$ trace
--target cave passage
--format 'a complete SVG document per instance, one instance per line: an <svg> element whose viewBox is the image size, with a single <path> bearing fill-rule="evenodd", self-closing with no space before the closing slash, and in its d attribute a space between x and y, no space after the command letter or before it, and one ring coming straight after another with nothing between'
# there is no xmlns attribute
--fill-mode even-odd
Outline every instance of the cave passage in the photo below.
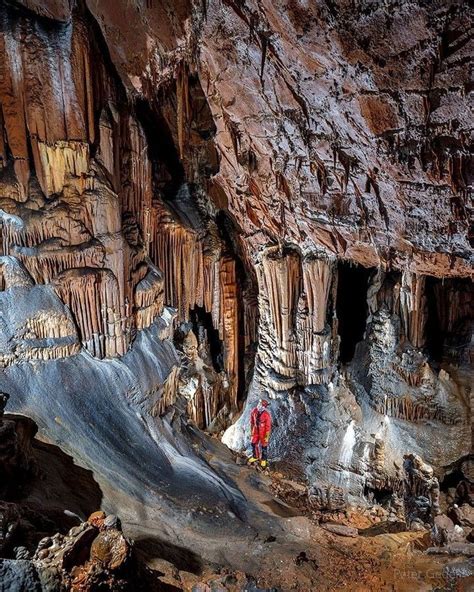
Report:
<svg viewBox="0 0 474 592"><path fill-rule="evenodd" d="M338 263L338 285L336 301L336 311L338 322L338 330L341 341L339 358L342 364L347 364L352 360L357 343L362 340L365 330L368 311L367 298L368 281L373 269L342 262Z"/></svg>
<svg viewBox="0 0 474 592"><path fill-rule="evenodd" d="M212 362L215 372L220 372L224 370L224 358L223 345L220 339L218 330L214 328L212 320L212 315L206 311L203 307L196 306L191 312L190 316L194 331L200 345L205 341L206 335Z"/></svg>
<svg viewBox="0 0 474 592"><path fill-rule="evenodd" d="M364 497L370 501L372 501L378 504L382 504L390 499L394 492L393 488L388 487L376 488L365 485L364 490Z"/></svg>
<svg viewBox="0 0 474 592"><path fill-rule="evenodd" d="M250 344L246 345L246 336L248 331L252 336L256 334L258 323L258 315L257 296L258 290L256 278L245 265L239 253L238 245L235 237L239 236L239 229L230 215L222 209L216 215L215 221L221 238L226 246L228 252L235 261L238 293L238 346L238 386L237 399L240 405L246 401L249 385L254 368L257 345L255 341L250 338ZM243 302L248 292L254 294L255 318L255 327L247 327Z"/></svg>
<svg viewBox="0 0 474 592"><path fill-rule="evenodd" d="M136 115L143 128L147 140L149 157L153 167L153 179L155 188L166 203L172 202L185 179L185 173L176 148L171 131L166 120L156 105L151 106L146 100L138 99L135 104Z"/></svg>
<svg viewBox="0 0 474 592"><path fill-rule="evenodd" d="M449 492L449 489L455 489L459 484L459 483L465 479L463 472L460 468L455 468L450 472L448 472L440 482L440 490L444 492Z"/></svg>
<svg viewBox="0 0 474 592"><path fill-rule="evenodd" d="M474 298L472 288L472 281L468 279L441 279L427 276L426 283L426 297L427 311L426 336L427 352L432 362L439 363L444 359L458 364L462 362L464 358L468 361L473 331L474 307Z"/></svg>

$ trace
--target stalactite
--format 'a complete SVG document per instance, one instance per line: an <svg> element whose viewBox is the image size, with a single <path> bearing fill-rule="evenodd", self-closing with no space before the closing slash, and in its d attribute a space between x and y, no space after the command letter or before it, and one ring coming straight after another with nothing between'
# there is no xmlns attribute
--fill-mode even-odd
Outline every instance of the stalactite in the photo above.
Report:
<svg viewBox="0 0 474 592"><path fill-rule="evenodd" d="M238 336L239 328L236 265L233 257L222 254L222 244L212 231L204 238L173 220L163 208L155 204L152 217L154 221L153 236L150 245L150 253L158 268L163 271L164 285L164 302L177 309L177 321L188 321L192 310L199 306L211 315L213 327L219 332L219 337L223 344L224 356L224 369L229 382L228 397L229 408L237 408L238 375L239 371L238 363L239 355ZM219 398L215 402L215 395L203 384L191 405L190 415L195 418L198 425L207 425L215 416L224 402ZM206 413L212 418L208 421Z"/></svg>
<svg viewBox="0 0 474 592"><path fill-rule="evenodd" d="M295 383L303 385L327 383L330 379L333 357L332 336L328 319L328 301L334 278L334 264L324 256L309 256L302 261L298 253L284 248L281 256L277 248L267 250L263 258L260 273L259 308L261 321L259 335L260 341L259 356L265 365L271 368L280 376L280 388L290 388L287 383L287 379L294 379ZM276 384L274 378L271 378L272 384Z"/></svg>
<svg viewBox="0 0 474 592"><path fill-rule="evenodd" d="M376 407L377 412L385 416L417 423L431 420L435 420L447 425L456 425L464 421L455 412L441 407L435 401L427 399L416 400L409 396L393 397L386 396L383 401L379 402Z"/></svg>
<svg viewBox="0 0 474 592"><path fill-rule="evenodd" d="M263 258L260 273L261 292L268 301L270 316L269 336L274 339L275 350L266 352L271 360L270 367L283 376L290 377L295 377L297 368L296 345L295 332L296 308L300 292L301 276L301 263L299 254L295 251L286 248L280 257L278 248L268 249ZM265 301L261 298L259 303L260 315L268 316Z"/></svg>
<svg viewBox="0 0 474 592"><path fill-rule="evenodd" d="M59 141L52 145L33 139L31 144L36 173L41 187L45 195L57 194L61 192L69 175L80 177L88 172L89 166L89 145L85 143L70 141Z"/></svg>
<svg viewBox="0 0 474 592"><path fill-rule="evenodd" d="M236 271L235 266L235 260L229 257L223 257L220 263L220 287L221 303L220 307L221 315L221 321L219 329L220 337L224 344L225 355L224 356L224 365L231 384L230 388L232 397L231 404L232 408L237 408L237 392L238 386L237 382L238 374L238 311Z"/></svg>
<svg viewBox="0 0 474 592"><path fill-rule="evenodd" d="M185 154L185 146L189 133L189 126L191 111L189 92L189 78L188 67L183 61L177 70L176 81L177 109L177 121L178 143L180 159L183 159Z"/></svg>
<svg viewBox="0 0 474 592"><path fill-rule="evenodd" d="M147 252L152 236L151 220L152 196L152 176L151 163L148 156L148 147L144 132L141 126L134 117L130 116L127 121L126 130L127 139L128 163L127 183L123 191L123 211L132 213L136 220Z"/></svg>
<svg viewBox="0 0 474 592"><path fill-rule="evenodd" d="M174 366L171 371L171 372L164 383L160 399L152 411L152 415L157 416L163 416L171 405L175 403L178 392L178 385L180 369L178 366Z"/></svg>
<svg viewBox="0 0 474 592"><path fill-rule="evenodd" d="M53 284L58 295L71 311L79 328L81 340L85 348L94 356L101 358L119 356L126 352L130 339L130 331L119 300L117 288L117 280L111 272L106 270L78 269L70 269L57 277Z"/></svg>
<svg viewBox="0 0 474 592"><path fill-rule="evenodd" d="M332 263L324 258L311 258L304 259L303 265L303 285L306 296L308 308L310 315L311 331L315 333L320 333L324 331L326 327L328 298L334 271Z"/></svg>
<svg viewBox="0 0 474 592"><path fill-rule="evenodd" d="M302 264L303 286L303 291L300 296L297 315L298 365L301 384L318 384L327 382L330 378L328 373L322 374L321 371L329 368L331 364L331 337L327 320L327 308L329 295L334 274L334 266L332 262L324 258L316 258L312 256L305 259Z"/></svg>
<svg viewBox="0 0 474 592"><path fill-rule="evenodd" d="M256 343L257 339L258 321L259 316L258 313L258 296L251 290L244 293L242 300L243 306L243 313L245 321L244 324L244 347L246 351L251 345Z"/></svg>
<svg viewBox="0 0 474 592"><path fill-rule="evenodd" d="M59 275L67 270L80 267L85 268L92 267L97 268L101 268L104 259L102 249L99 250L95 244L91 244L83 247L79 250L69 248L68 250L52 252L40 249L16 248L15 253L19 260L23 263L34 279L36 283L50 283Z"/></svg>
<svg viewBox="0 0 474 592"><path fill-rule="evenodd" d="M96 64L94 71L90 69L91 52L85 23L80 20L63 34L61 43L51 43L51 32L40 25L37 32L28 36L28 43L24 43L25 31L23 18L10 19L10 28L0 34L0 96L6 133L6 140L14 161L14 168L21 191L21 201L26 201L30 174L29 147L30 142L37 176L43 191L47 195L59 192L63 185L65 175L69 172L81 175L87 168L83 152L94 139L95 128L91 78L101 72L101 64ZM77 150L71 143L84 144L83 150ZM37 87L41 80L41 90Z"/></svg>
<svg viewBox="0 0 474 592"><path fill-rule="evenodd" d="M414 347L423 347L426 337L425 332L425 328L427 317L426 313L425 276L418 275L405 271L402 276L402 283L400 295L400 302L401 316L405 334Z"/></svg>
<svg viewBox="0 0 474 592"><path fill-rule="evenodd" d="M188 414L196 424L196 425L202 429L208 428L212 421L216 416L221 403L220 399L221 387L221 383L210 384L201 377L199 379L199 383L193 397L189 399L187 408Z"/></svg>
<svg viewBox="0 0 474 592"><path fill-rule="evenodd" d="M135 289L135 304L137 309L136 316L136 329L139 330L149 327L153 322L161 313L163 309L163 300L164 296L163 287L163 278L158 269L152 268L142 280L137 285Z"/></svg>
<svg viewBox="0 0 474 592"><path fill-rule="evenodd" d="M157 232L151 248L152 257L159 269L163 271L165 283L165 303L178 309L179 317L183 320L188 320L190 309L194 307L197 299L196 286L203 283L199 275L203 273L202 266L199 270L199 249L196 236L191 232L162 215L156 222Z"/></svg>
<svg viewBox="0 0 474 592"><path fill-rule="evenodd" d="M118 153L117 155L118 145L117 130L116 130L118 115L114 107L109 109L104 109L101 114L99 124L99 135L100 143L97 157L102 163L113 180L113 187L116 192L119 188L118 184L120 179L119 171L117 169ZM109 112L112 114L110 117Z"/></svg>
<svg viewBox="0 0 474 592"><path fill-rule="evenodd" d="M55 360L72 356L78 354L80 350L80 343L73 343L75 344L57 345L46 347L29 347L23 351L18 351L16 355L9 358L5 358L3 365L5 366L15 364L24 361L38 360L43 361ZM2 365L1 361L2 357L0 355L0 366Z"/></svg>
<svg viewBox="0 0 474 592"><path fill-rule="evenodd" d="M55 339L63 337L67 337L75 333L75 328L72 322L67 316L49 312L41 312L35 316L26 319L21 332L23 338L34 339Z"/></svg>
<svg viewBox="0 0 474 592"><path fill-rule="evenodd" d="M22 189L23 200L26 200L28 183L30 172L28 161L27 129L25 115L25 99L23 89L23 70L20 45L11 32L1 32L0 37L0 54L3 58L0 62L0 102L2 106L4 125L8 146L14 160L15 173L19 184Z"/></svg>

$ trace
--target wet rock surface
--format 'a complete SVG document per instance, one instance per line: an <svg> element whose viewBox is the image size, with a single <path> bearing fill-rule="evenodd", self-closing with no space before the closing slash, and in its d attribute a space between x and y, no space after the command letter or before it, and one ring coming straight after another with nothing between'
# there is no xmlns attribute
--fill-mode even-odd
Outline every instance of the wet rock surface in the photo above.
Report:
<svg viewBox="0 0 474 592"><path fill-rule="evenodd" d="M0 1L0 390L8 394L11 414L1 416L6 398L0 395L0 543L4 580L51 589L66 580L70 589L127 588L130 539L134 539L145 588L250 590L343 588L382 589L395 578L386 571L406 562L393 548L414 548L407 577L396 577L396 586L441 585L469 569L451 567L452 555L470 556L474 525L474 475L472 459L472 159L469 111L470 24L473 16L468 3L388 0L384 2L232 0ZM249 440L249 413L261 396L269 400L273 423L269 454L272 477L244 466ZM205 430L239 454L238 461Z"/></svg>

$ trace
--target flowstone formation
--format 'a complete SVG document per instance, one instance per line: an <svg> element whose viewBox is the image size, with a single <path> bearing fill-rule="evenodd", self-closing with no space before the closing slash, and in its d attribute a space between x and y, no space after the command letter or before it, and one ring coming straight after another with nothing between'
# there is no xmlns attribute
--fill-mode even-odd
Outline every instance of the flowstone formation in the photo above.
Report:
<svg viewBox="0 0 474 592"><path fill-rule="evenodd" d="M60 527L64 530L71 521L77 523L64 535L52 532L58 525L58 516L50 506L44 491L40 509L35 505L32 491L40 482L48 479L48 467L39 463L34 450L34 438L37 428L33 421L26 417L13 415L4 416L4 409L9 396L0 392L0 589L4 592L40 592L44 590L50 592L92 590L98 587L116 590L130 589L131 546L121 533L120 520L115 516L107 516L102 512L93 513L88 521L78 525L80 518L72 512L59 519Z"/></svg>
<svg viewBox="0 0 474 592"><path fill-rule="evenodd" d="M409 0L379 2L251 0L113 0L0 0L0 389L10 395L11 410L35 420L41 440L57 444L96 474L107 511L119 514L133 537L151 538L159 521L167 543L181 533L183 547L198 546L208 562L237 565L234 543L251 540L262 517L229 475L226 463L200 431L216 435L236 453L244 453L249 442L249 415L259 397L268 398L274 424L269 450L270 465L304 481L304 500L318 515L384 503L405 527L433 529L435 517L469 503L472 486L472 325L472 160L469 109L472 11L466 2ZM0 469L7 472L14 444L8 438L0 453ZM3 423L4 435L13 437L12 425ZM211 531L214 543L203 549Z"/></svg>

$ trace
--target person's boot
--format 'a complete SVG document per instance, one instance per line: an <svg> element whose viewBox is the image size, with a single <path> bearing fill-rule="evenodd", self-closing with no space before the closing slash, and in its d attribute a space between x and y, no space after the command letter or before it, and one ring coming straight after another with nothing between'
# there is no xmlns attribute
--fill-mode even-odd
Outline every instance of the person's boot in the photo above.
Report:
<svg viewBox="0 0 474 592"><path fill-rule="evenodd" d="M267 468L268 464L267 460L261 460L260 465L263 469Z"/></svg>
<svg viewBox="0 0 474 592"><path fill-rule="evenodd" d="M258 461L258 458L252 456L252 457L249 458L248 461L249 464L252 464Z"/></svg>

